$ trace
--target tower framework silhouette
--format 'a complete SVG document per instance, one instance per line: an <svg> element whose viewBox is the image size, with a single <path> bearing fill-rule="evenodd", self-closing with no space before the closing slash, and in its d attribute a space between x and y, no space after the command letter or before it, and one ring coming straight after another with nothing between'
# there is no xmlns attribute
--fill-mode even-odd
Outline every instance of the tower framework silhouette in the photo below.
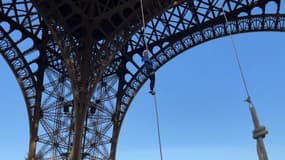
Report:
<svg viewBox="0 0 285 160"><path fill-rule="evenodd" d="M274 31L281 32L285 31L285 10L281 11L281 0L190 0L186 1L178 0L144 0L144 13L146 22L146 33L147 39L143 38L142 22L140 0L16 0L0 0L0 53L12 70L21 88L24 97L29 118L30 139L29 144L28 159L70 159L75 160L82 159L115 160L118 138L123 121L133 99L147 79L141 60L142 53L145 48L145 40L150 51L156 70L181 53L195 46L214 39L234 34L249 32ZM227 26L223 13L223 9L228 20ZM262 137L257 137L259 144ZM274 9L267 7L274 5Z"/></svg>

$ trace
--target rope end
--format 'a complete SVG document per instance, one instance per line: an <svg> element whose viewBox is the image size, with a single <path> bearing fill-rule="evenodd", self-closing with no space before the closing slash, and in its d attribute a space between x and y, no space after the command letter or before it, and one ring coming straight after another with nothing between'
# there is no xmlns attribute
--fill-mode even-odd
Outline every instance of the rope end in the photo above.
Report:
<svg viewBox="0 0 285 160"><path fill-rule="evenodd" d="M149 93L154 96L156 93L154 90L150 90Z"/></svg>
<svg viewBox="0 0 285 160"><path fill-rule="evenodd" d="M253 105L252 101L250 96L248 96L246 100L243 100L249 104L249 107L252 107Z"/></svg>

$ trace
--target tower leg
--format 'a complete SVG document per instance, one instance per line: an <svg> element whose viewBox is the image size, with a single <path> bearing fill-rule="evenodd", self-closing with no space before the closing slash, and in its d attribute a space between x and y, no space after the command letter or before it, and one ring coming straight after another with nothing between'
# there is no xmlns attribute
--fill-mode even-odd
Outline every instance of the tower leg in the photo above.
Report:
<svg viewBox="0 0 285 160"><path fill-rule="evenodd" d="M30 138L29 147L28 158L26 159L31 160L35 160L36 145L36 139L34 135L34 133L30 133L30 135L32 135ZM34 132L33 130L32 132Z"/></svg>
<svg viewBox="0 0 285 160"><path fill-rule="evenodd" d="M79 93L78 97L75 97L74 106L74 114L75 118L74 125L74 133L73 144L71 153L70 158L70 160L79 160L81 159L82 143L83 131L84 127L85 119L86 118L89 104L89 99L86 93L84 92L80 92L82 93Z"/></svg>

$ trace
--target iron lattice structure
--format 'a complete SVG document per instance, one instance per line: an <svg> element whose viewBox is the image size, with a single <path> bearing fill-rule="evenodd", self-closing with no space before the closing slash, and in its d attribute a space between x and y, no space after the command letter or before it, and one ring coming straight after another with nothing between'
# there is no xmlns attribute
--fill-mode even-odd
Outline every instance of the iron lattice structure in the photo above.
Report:
<svg viewBox="0 0 285 160"><path fill-rule="evenodd" d="M29 144L28 159L69 159L114 160L121 126L133 99L147 79L141 60L141 53L145 49L142 26L140 4L140 0L16 0L0 0L0 53L12 70L22 90L29 118L30 138ZM204 42L229 35L249 32L272 31L280 32L285 31L285 13L280 10L281 0L192 0L184 1L162 0L144 0L147 42L156 70L181 53ZM227 26L224 18L223 9L229 21Z"/></svg>

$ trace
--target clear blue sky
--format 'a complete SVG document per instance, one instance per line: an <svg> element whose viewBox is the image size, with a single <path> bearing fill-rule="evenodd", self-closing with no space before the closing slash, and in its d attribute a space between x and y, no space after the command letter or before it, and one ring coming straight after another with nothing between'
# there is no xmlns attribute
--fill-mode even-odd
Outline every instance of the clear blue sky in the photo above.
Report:
<svg viewBox="0 0 285 160"><path fill-rule="evenodd" d="M218 160L242 160L257 159L255 142L252 138L253 126L247 104L243 102L246 97L241 81L229 37L225 37L205 43L189 50L172 60L156 73L156 87L159 110L164 159L167 160L188 159L207 160L211 159ZM254 33L235 35L234 37L244 69L250 91L262 124L266 125L269 133L265 140L269 158L273 160L283 160L285 151L284 125L285 103L285 33L270 33ZM18 84L8 66L1 56L0 61L0 95L1 105L0 120L1 130L0 135L1 139L0 150L1 159L14 160L24 159L27 151L29 133L26 108ZM133 102L128 112L122 128L118 147L117 160L159 160L159 151L155 121L155 115L152 97L147 93L149 82L147 82Z"/></svg>

